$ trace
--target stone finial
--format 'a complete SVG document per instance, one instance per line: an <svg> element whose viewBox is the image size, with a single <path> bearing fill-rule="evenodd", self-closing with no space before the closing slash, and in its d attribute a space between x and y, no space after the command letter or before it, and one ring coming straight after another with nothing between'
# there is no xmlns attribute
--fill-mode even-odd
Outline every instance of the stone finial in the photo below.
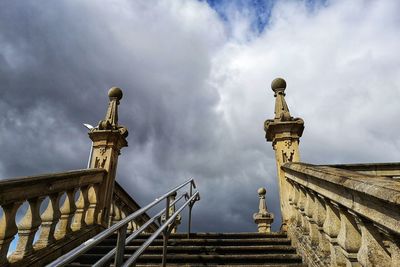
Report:
<svg viewBox="0 0 400 267"><path fill-rule="evenodd" d="M270 233L271 231L271 225L274 219L274 215L273 214L268 212L265 198L266 194L266 189L262 187L258 189L259 201L259 211L258 213L254 213L253 218L256 224L258 224L258 232L263 233Z"/></svg>
<svg viewBox="0 0 400 267"><path fill-rule="evenodd" d="M291 116L288 106L285 99L286 81L282 78L276 78L271 82L271 87L274 92L275 102L275 116L273 120L269 119L265 121L264 126L267 141L273 141L276 134L286 130L291 131L297 136L295 137L300 137L304 129L304 121L300 118L295 118Z"/></svg>
<svg viewBox="0 0 400 267"><path fill-rule="evenodd" d="M128 136L128 132L127 128L123 126L118 124L118 108L119 102L122 98L123 97L123 93L121 89L117 87L113 87L109 89L108 93L109 99L109 103L105 118L105 119L100 121L98 127L99 130L117 130L121 133L120 134L126 137Z"/></svg>
<svg viewBox="0 0 400 267"><path fill-rule="evenodd" d="M273 95L276 97L275 108L275 120L284 121L288 121L292 119L287 104L285 100L285 96L286 82L283 78L277 78L272 81L271 86L271 87L275 94Z"/></svg>

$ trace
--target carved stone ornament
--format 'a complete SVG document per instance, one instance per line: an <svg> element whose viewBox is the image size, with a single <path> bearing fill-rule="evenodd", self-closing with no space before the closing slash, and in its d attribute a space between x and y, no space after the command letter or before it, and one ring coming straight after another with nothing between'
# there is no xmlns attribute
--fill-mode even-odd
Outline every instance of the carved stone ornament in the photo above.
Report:
<svg viewBox="0 0 400 267"><path fill-rule="evenodd" d="M128 136L128 132L127 128L121 125L118 125L118 110L119 100L122 98L123 94L121 89L117 87L112 87L109 91L108 93L109 97L109 103L105 119L100 121L98 125L98 129L101 130L117 130L123 137L127 137Z"/></svg>

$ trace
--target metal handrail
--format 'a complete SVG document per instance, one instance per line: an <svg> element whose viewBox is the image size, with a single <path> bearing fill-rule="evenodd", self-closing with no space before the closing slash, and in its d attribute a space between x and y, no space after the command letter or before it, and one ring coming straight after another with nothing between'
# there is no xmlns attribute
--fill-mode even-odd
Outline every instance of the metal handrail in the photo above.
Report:
<svg viewBox="0 0 400 267"><path fill-rule="evenodd" d="M143 245L139 247L131 257L126 261L122 267L128 267L133 265L137 259L145 250L162 232L166 230L168 231L168 227L177 216L182 210L199 196L199 192L197 190L196 193L189 198L169 219L165 221L163 225L147 239ZM163 265L164 267L166 263L165 259L165 255L163 255ZM164 242L164 247L166 244L166 242Z"/></svg>
<svg viewBox="0 0 400 267"><path fill-rule="evenodd" d="M166 208L164 208L158 213L145 223L138 229L132 233L129 237L126 238L125 245L129 244L136 237L151 224L157 220L166 210ZM114 248L105 255L92 266L95 267L100 267L107 263L113 256L116 252L116 248ZM173 202L170 206L172 206L176 204L183 197L187 194L183 194Z"/></svg>
<svg viewBox="0 0 400 267"><path fill-rule="evenodd" d="M189 203L189 219L188 230L190 231L191 217L191 209L195 201L199 200L199 193L197 190L192 196L192 189L197 187L196 186L193 178L177 186L144 207L126 217L122 220L113 225L69 252L45 266L48 267L57 267L65 265L95 246L117 231L118 233L116 252L114 265L117 267L121 266L122 262L125 245L127 225L134 219L165 199L167 204L165 209L162 211L166 212L166 220L162 226L164 231L164 248L166 248L166 242L168 238L165 225L169 225L172 221L169 216L169 207L176 203L182 196L171 204L169 197L177 191L190 183L190 195L188 196L189 200L178 210L170 217L175 219L178 213L180 213ZM165 267L165 255L166 249L164 249L163 258L163 264ZM158 214L149 220L154 219L152 223ZM135 233L139 231L140 227ZM141 231L145 229L144 227Z"/></svg>

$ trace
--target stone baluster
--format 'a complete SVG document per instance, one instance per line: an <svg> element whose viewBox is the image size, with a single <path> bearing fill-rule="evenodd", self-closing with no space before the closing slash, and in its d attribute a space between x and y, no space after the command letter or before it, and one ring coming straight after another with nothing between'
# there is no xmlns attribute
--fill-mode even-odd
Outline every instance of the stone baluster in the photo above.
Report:
<svg viewBox="0 0 400 267"><path fill-rule="evenodd" d="M178 215L175 219L174 226L172 230L171 229L171 233L176 233L177 231L178 225L182 224L181 223L181 216L179 213ZM169 211L169 217L170 217L175 213L176 207L175 203L174 205L170 206ZM174 193L169 196L170 200L169 200L170 202L168 203L173 203L175 201L177 194L176 190Z"/></svg>
<svg viewBox="0 0 400 267"><path fill-rule="evenodd" d="M119 200L116 200L114 203L113 211L113 215L114 215L112 218L112 225L120 221L121 219L121 211L120 206L121 204Z"/></svg>
<svg viewBox="0 0 400 267"><path fill-rule="evenodd" d="M71 226L73 217L76 209L75 202L75 198L74 200L76 189L74 188L66 191L66 197L62 206L60 209L61 214L59 223L55 234L55 239L59 240L63 238L68 234L72 232Z"/></svg>
<svg viewBox="0 0 400 267"><path fill-rule="evenodd" d="M301 224L302 234L305 235L309 235L309 230L310 232L309 225L309 224L306 218L305 212L306 196L305 189L300 186L299 187L299 211L301 215Z"/></svg>
<svg viewBox="0 0 400 267"><path fill-rule="evenodd" d="M87 210L89 205L88 194L89 187L87 186L83 186L85 187L80 188L79 197L75 204L76 206L76 210L71 228L73 231L77 231L85 227L86 225L85 218Z"/></svg>
<svg viewBox="0 0 400 267"><path fill-rule="evenodd" d="M127 232L129 234L131 234L134 230L133 226L132 221L128 223Z"/></svg>
<svg viewBox="0 0 400 267"><path fill-rule="evenodd" d="M16 249L10 257L10 262L16 262L24 258L28 255L33 252L33 241L36 233L40 225L41 225L40 208L41 203L44 197L35 197L37 198L28 199L28 208L24 216L18 225L18 236L19 238Z"/></svg>
<svg viewBox="0 0 400 267"><path fill-rule="evenodd" d="M22 202L14 202L2 206L3 212L0 223L0 266L5 266L8 262L7 255L9 248L10 244L14 238L18 230L17 226L15 222L16 213Z"/></svg>
<svg viewBox="0 0 400 267"><path fill-rule="evenodd" d="M111 202L110 209L108 222L108 226L111 226L113 221L113 217L115 216L115 199L113 199L112 204Z"/></svg>
<svg viewBox="0 0 400 267"><path fill-rule="evenodd" d="M170 205L175 201L177 194L177 192L174 192L168 197L169 199L170 206L168 210L168 217L171 217L175 211L176 209L176 205ZM178 215L175 219L175 221L173 225L173 230L172 228L171 233L176 233L178 225L181 223L181 216L179 213ZM164 213L161 217L161 221L163 224L166 220L166 214ZM171 227L172 224L168 226Z"/></svg>
<svg viewBox="0 0 400 267"><path fill-rule="evenodd" d="M41 230L39 238L33 247L36 249L41 249L46 247L55 242L55 238L54 235L56 227L60 217L60 213L59 202L61 194L60 193L57 193L49 195L49 201L46 209L41 216L42 223L41 226Z"/></svg>
<svg viewBox="0 0 400 267"><path fill-rule="evenodd" d="M331 266L346 266L346 262L342 253L340 247L337 242L337 236L338 236L341 224L340 219L339 211L332 202L328 199L323 199L325 200L326 214L326 218L323 227L323 229L330 244L330 254Z"/></svg>
<svg viewBox="0 0 400 267"><path fill-rule="evenodd" d="M98 220L99 208L98 210L97 202L98 186L97 184L95 185L91 185L88 190L88 203L89 203L86 214L85 221L86 225L91 225L95 224Z"/></svg>
<svg viewBox="0 0 400 267"><path fill-rule="evenodd" d="M391 267L393 267L400 266L400 236L398 235L396 235L386 229L383 230L388 243L389 244L388 248L390 253L391 259Z"/></svg>
<svg viewBox="0 0 400 267"><path fill-rule="evenodd" d="M301 218L300 207L301 203L300 202L300 189L298 184L297 183L293 183L294 195L293 205L294 207L294 213L293 217L295 222L295 226L300 227L301 227L301 222L302 222Z"/></svg>
<svg viewBox="0 0 400 267"><path fill-rule="evenodd" d="M361 245L357 255L357 259L359 263L363 266L372 266L387 267L391 266L391 258L383 243L382 236L377 227L370 221L361 217L356 217L357 223L361 231Z"/></svg>
<svg viewBox="0 0 400 267"><path fill-rule="evenodd" d="M125 217L126 219L126 212L123 210L126 210L122 208L125 206L122 206L121 209L121 219L122 221Z"/></svg>
<svg viewBox="0 0 400 267"><path fill-rule="evenodd" d="M140 227L138 225L135 221L131 221L132 226L132 230L135 231Z"/></svg>
<svg viewBox="0 0 400 267"><path fill-rule="evenodd" d="M314 194L313 194L311 190L305 189L306 194L305 213L308 224L309 230L310 242L312 246L318 246L319 239L318 236L318 227L313 217L315 210L316 207Z"/></svg>
<svg viewBox="0 0 400 267"><path fill-rule="evenodd" d="M337 242L340 246L342 248L342 252L345 258L346 262L346 266L360 266L357 260L357 254L361 244L361 236L359 231L357 225L354 215L349 212L345 207L339 206L340 220L340 228L339 233L337 237Z"/></svg>
<svg viewBox="0 0 400 267"><path fill-rule="evenodd" d="M318 233L318 240L319 238L318 245L318 249L320 253L324 255L324 259L325 258L329 257L330 251L330 244L326 237L324 233L323 226L326 219L326 212L325 203L323 199L323 198L318 195L314 195L315 205L315 209L313 214L313 218L317 226L319 232Z"/></svg>
<svg viewBox="0 0 400 267"><path fill-rule="evenodd" d="M296 214L297 212L296 207L297 203L296 196L296 191L294 183L290 180L287 180L289 185L290 185L289 201L288 201L290 206L289 211L288 218L289 222L287 222L291 225L295 224Z"/></svg>

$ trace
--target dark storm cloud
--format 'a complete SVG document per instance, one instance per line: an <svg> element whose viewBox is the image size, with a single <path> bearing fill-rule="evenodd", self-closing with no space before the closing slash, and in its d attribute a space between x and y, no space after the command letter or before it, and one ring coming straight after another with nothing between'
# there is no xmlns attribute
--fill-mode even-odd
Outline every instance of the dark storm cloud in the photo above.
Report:
<svg viewBox="0 0 400 267"><path fill-rule="evenodd" d="M302 159L308 162L394 161L399 148L398 127L392 123L400 112L398 106L387 104L388 99L399 99L399 59L395 56L399 42L394 3L390 4L336 3L311 11L301 2L277 2L272 11L268 27L248 41L252 20L232 8L225 15L231 17L228 31L215 11L203 1L121 1L102 2L90 1L25 2L9 1L0 3L0 76L1 88L0 111L2 115L0 122L0 177L5 178L55 171L85 168L90 142L82 123L96 124L104 116L107 105L107 88L118 85L125 92L120 106L119 121L129 129L129 147L123 149L119 161L117 179L139 203L144 204L190 177L196 178L203 199L194 208L194 230L209 231L253 231L257 228L251 218L258 206L257 187L267 186L267 205L276 216L275 230L279 224L279 200L273 151L270 143L265 143L262 126L265 119L273 117L274 96L269 88L270 81L277 76L284 76L288 80L287 99L292 115L305 118L306 128L301 144ZM386 80L385 95L374 89ZM332 30L325 36L327 28Z"/></svg>
<svg viewBox="0 0 400 267"><path fill-rule="evenodd" d="M83 168L86 164L90 142L81 123L96 124L104 115L107 104L106 90L113 85L123 87L124 93L120 108L120 122L128 127L131 133L128 139L130 146L122 151L118 168L118 179L139 203L144 204L173 186L191 177L195 177L202 192L202 199L195 211L195 229L206 230L243 230L256 229L251 218L257 207L256 185L248 185L249 176L261 182L262 174L248 168L241 159L244 155L239 146L230 143L232 139L221 112L216 109L221 99L217 88L210 86L208 80L212 66L212 58L225 41L224 29L216 14L204 3L197 2L175 3L162 2L153 6L145 2L139 3L113 2L107 7L88 2L68 1L64 2L49 2L45 5L34 2L21 3L15 2L2 3L0 10L0 39L1 55L0 78L2 85L1 111L3 115L1 135L2 154L1 159L1 175L5 178L54 171ZM198 13L194 16L190 14L194 9Z"/></svg>

